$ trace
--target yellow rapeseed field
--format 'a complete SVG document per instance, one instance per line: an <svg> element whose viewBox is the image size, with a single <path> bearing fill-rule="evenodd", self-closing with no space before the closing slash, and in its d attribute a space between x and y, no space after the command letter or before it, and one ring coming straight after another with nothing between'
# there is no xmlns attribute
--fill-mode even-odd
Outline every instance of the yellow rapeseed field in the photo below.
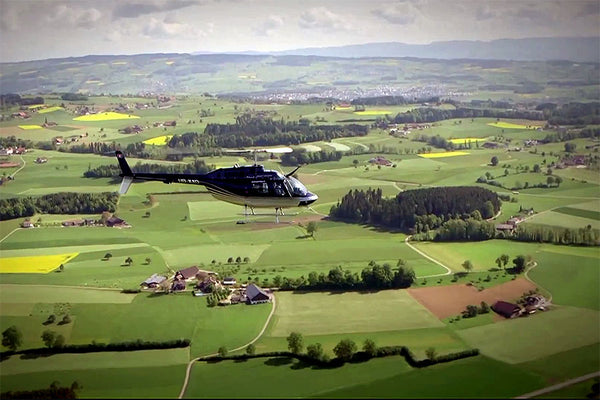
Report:
<svg viewBox="0 0 600 400"><path fill-rule="evenodd" d="M39 125L18 125L18 127L24 130L32 130L37 129L41 129L43 128Z"/></svg>
<svg viewBox="0 0 600 400"><path fill-rule="evenodd" d="M63 110L63 108L59 106L52 106L54 107L50 107L43 109L42 109L38 112L41 114L48 113L60 110Z"/></svg>
<svg viewBox="0 0 600 400"><path fill-rule="evenodd" d="M80 121L105 121L109 120L132 119L139 119L139 116L131 115L121 113L111 112L103 112L101 113L93 114L78 116L80 117L73 118L73 120Z"/></svg>
<svg viewBox="0 0 600 400"><path fill-rule="evenodd" d="M505 122L494 122L492 123L488 123L487 125L496 127L500 128L513 129L534 129L538 128L536 126L528 127L524 125L516 124Z"/></svg>
<svg viewBox="0 0 600 400"><path fill-rule="evenodd" d="M454 144L463 144L466 142L476 142L488 140L485 138L474 138L468 137L470 138L460 138L450 139L449 141Z"/></svg>
<svg viewBox="0 0 600 400"><path fill-rule="evenodd" d="M470 154L468 152L458 151L452 151L450 152L431 153L419 154L417 155L424 158L438 158L449 157L466 155Z"/></svg>
<svg viewBox="0 0 600 400"><path fill-rule="evenodd" d="M143 141L143 143L151 145L166 145L169 140L174 136L172 135L165 135L161 136L149 139Z"/></svg>
<svg viewBox="0 0 600 400"><path fill-rule="evenodd" d="M58 268L62 264L66 263L78 255L80 253L67 253L69 254L64 254L41 256L13 257L7 258L0 258L0 273L48 273Z"/></svg>

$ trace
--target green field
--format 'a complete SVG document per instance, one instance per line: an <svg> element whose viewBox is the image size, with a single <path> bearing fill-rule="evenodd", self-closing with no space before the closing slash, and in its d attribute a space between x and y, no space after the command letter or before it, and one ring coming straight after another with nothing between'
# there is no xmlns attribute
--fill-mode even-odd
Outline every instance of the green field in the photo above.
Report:
<svg viewBox="0 0 600 400"><path fill-rule="evenodd" d="M390 290L374 293L359 292L355 293L294 293L282 292L278 294L278 300L275 324L271 332L271 336L288 336L290 332L297 331L307 335L322 335L336 333L375 332L434 327L440 327L444 325L418 303L404 290ZM389 315L386 319L381 319L380 314ZM372 313L373 309L377 309L377 313ZM351 313L344 312L350 309Z"/></svg>
<svg viewBox="0 0 600 400"><path fill-rule="evenodd" d="M432 346L439 355L478 347L482 356L414 370L399 356L319 370L287 359L256 359L240 362L195 363L185 398L303 398L502 398L513 397L600 369L600 299L599 248L530 243L497 239L480 242L411 242L416 248L458 273L464 271L463 262L470 259L475 270L457 282L490 287L513 279L506 271L490 271L500 254L509 254L508 269L517 255L530 256L537 265L526 274L553 304L548 311L515 320L502 320L493 313L454 322L441 320L404 290L303 292L275 291L276 303L271 321L267 323L273 304L208 307L206 298L191 296L192 281L182 294L121 293L121 289L135 289L154 273L171 277L176 270L194 265L236 278L239 283L258 282L260 286L271 287L274 277L307 278L310 272L327 273L336 266L359 275L373 261L394 267L402 258L418 277L413 287L452 285L453 274L442 276L447 270L406 246L407 232L330 220L329 211L349 190L379 188L387 198L412 189L436 186L480 186L509 196L494 223L502 223L523 209L533 208L535 213L523 225L600 230L599 184L597 168L553 168L553 175L564 178L560 186L531 188L546 181L546 169L565 155L562 141L525 147L524 140L545 138L552 131L531 129L547 122L488 118L442 120L398 138L389 134L389 128L371 128L368 135L306 142L291 147L345 152L340 160L302 165L296 176L320 198L309 208L289 209L276 225L273 209L260 209L243 224L243 207L215 200L202 186L137 181L119 200L115 215L129 222L131 228L85 227L60 227L62 221L78 218L100 218L100 214L36 214L30 217L40 227L19 229L25 217L0 221L0 263L18 257L37 268L34 257L79 253L58 271L44 274L0 273L0 332L15 324L23 333L22 349L42 347L41 333L48 328L64 336L67 344L137 340L160 341L187 338L192 341L191 348L117 353L65 354L34 358L14 356L2 362L0 373L2 391L41 388L56 380L67 386L76 380L82 385L81 398L176 398L182 387L187 362L196 357L216 353L221 345L238 354L266 327L256 342L256 352L287 350L289 332L301 332L305 345L319 343L331 358L334 346L343 338L354 340L360 349L367 338L379 345L406 345L421 359ZM117 164L113 155L71 153L68 147L99 142L125 149L129 145L202 130L210 123L234 123L243 111L291 121L301 118L322 126L346 120L369 126L384 113L392 117L422 105L370 106L361 115L352 108L333 110L325 104L259 104L214 97L177 95L168 109L146 108L119 115L126 119L96 120L103 112L78 120L72 104L59 110L60 98L47 99L49 114L33 113L26 125L43 125L45 118L58 124L49 128L23 130L19 119L0 121L0 137L50 142L59 135L67 142L52 150L33 149L19 157L5 157L24 166L5 169L16 177L0 186L0 199L41 195L66 191L85 193L116 192L120 179L82 177L88 169ZM286 76L288 66L253 65L252 71L240 71L225 62L224 69L246 89ZM198 158L214 168L251 164L253 159L219 152ZM180 161L165 161L166 147L147 145L148 159L130 157L129 162L170 164L194 162L194 154L188 154ZM152 101L142 97L90 97L84 104L105 108L120 104ZM443 137L458 146L454 154L414 139L419 134ZM333 82L317 59L304 70L306 82ZM487 173L507 187L529 184L516 192L475 181ZM293 171L276 157L259 161L267 168L286 173ZM181 61L159 56L147 63L181 69ZM391 65L400 69L397 59L363 60L365 66ZM95 68L115 72L127 65L125 58ZM386 156L396 167L378 167L369 162L375 156ZM60 321L65 308L72 322L43 325L51 313ZM134 136L118 132L134 123L147 128ZM575 139L578 155L595 142L588 138ZM418 63L406 61L411 68L401 71L408 77L420 74ZM153 123L176 120L176 127L153 127ZM493 82L505 73L487 71L485 77ZM314 236L307 235L307 221L316 221ZM484 148L482 143L495 141L503 145L497 149ZM215 114L199 119L199 110L210 108ZM105 80L84 76L88 86ZM205 90L224 85L216 78ZM582 392L579 386L556 395ZM502 96L527 98L507 90ZM501 99L498 93L484 92L489 98ZM495 168L489 162L494 155L500 160ZM48 163L36 164L37 157L47 158ZM543 173L531 172L537 163ZM476 86L460 89L478 92ZM535 72L520 70L527 77Z"/></svg>
<svg viewBox="0 0 600 400"><path fill-rule="evenodd" d="M520 363L548 356L552 354L569 350L597 343L600 338L600 313L596 311L566 307L561 307L547 312L539 312L526 318L503 321L495 324L481 326L458 331L457 334L470 345L479 349L483 354L507 363ZM507 337L520 337L507 346L503 339ZM562 329L555 329L558 325Z"/></svg>

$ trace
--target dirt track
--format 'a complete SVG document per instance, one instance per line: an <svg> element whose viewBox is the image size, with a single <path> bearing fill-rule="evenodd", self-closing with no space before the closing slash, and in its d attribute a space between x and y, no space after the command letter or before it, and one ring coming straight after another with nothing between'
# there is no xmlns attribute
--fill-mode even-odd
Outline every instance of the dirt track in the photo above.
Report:
<svg viewBox="0 0 600 400"><path fill-rule="evenodd" d="M409 293L418 301L440 319L458 315L470 304L479 306L483 300L489 305L493 305L496 301L501 300L512 302L517 300L523 293L536 288L534 284L523 278L518 279L481 291L474 287L465 284L445 286L408 289Z"/></svg>

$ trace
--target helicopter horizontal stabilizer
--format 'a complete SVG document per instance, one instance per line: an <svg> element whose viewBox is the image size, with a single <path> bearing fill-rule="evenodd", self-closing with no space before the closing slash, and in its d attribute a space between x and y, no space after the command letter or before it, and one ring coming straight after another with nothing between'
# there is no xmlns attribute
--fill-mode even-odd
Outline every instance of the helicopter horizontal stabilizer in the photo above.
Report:
<svg viewBox="0 0 600 400"><path fill-rule="evenodd" d="M119 191L120 194L124 194L127 193L128 190L133 181L133 177L129 176L124 176L120 186Z"/></svg>

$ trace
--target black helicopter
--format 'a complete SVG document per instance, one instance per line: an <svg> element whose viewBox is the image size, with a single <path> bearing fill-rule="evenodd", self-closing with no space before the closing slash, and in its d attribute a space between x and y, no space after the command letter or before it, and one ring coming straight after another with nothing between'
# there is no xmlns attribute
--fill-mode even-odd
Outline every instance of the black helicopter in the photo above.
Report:
<svg viewBox="0 0 600 400"><path fill-rule="evenodd" d="M125 194L134 181L161 181L167 184L176 183L203 185L216 199L245 207L245 215L248 216L248 207L254 216L254 208L275 208L276 222L279 222L279 215L283 215L283 209L292 207L307 206L313 203L318 199L317 195L309 192L301 182L292 176L300 167L285 175L277 171L264 169L262 165L257 164L246 166L237 166L217 169L205 174L138 173L133 172L126 161L125 156L121 151L116 151L116 155L121 171L120 175L123 179L119 190L119 194ZM264 151L277 152L267 149L252 150L252 152Z"/></svg>

